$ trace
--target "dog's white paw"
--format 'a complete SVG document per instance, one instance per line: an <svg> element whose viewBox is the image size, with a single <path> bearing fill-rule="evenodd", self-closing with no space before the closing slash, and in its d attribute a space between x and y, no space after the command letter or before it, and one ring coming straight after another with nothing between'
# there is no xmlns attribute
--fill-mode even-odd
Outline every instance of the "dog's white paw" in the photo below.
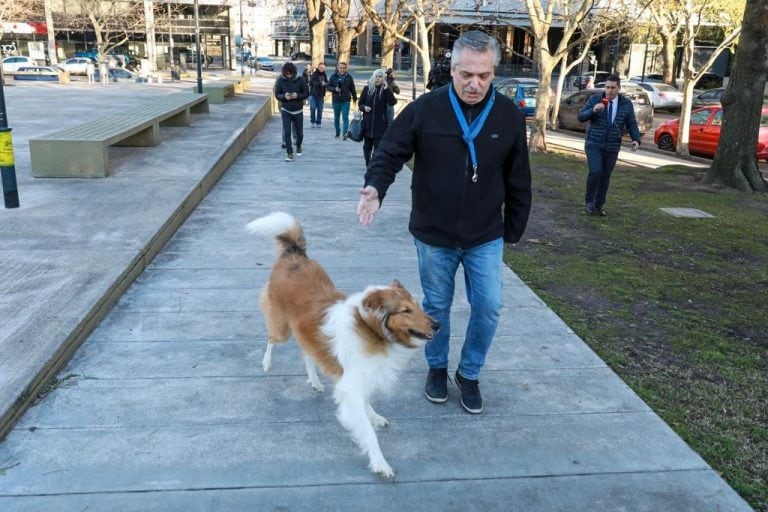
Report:
<svg viewBox="0 0 768 512"><path fill-rule="evenodd" d="M374 473L388 480L394 479L395 474L392 468L386 461L382 459L382 461L376 463L372 462L371 464L371 468Z"/></svg>
<svg viewBox="0 0 768 512"><path fill-rule="evenodd" d="M374 412L375 413L369 414L369 418L374 428L379 428L388 426L388 420L384 417Z"/></svg>
<svg viewBox="0 0 768 512"><path fill-rule="evenodd" d="M319 381L313 381L312 379L308 379L308 381L313 390L314 390L319 393L323 393L325 390L325 386Z"/></svg>

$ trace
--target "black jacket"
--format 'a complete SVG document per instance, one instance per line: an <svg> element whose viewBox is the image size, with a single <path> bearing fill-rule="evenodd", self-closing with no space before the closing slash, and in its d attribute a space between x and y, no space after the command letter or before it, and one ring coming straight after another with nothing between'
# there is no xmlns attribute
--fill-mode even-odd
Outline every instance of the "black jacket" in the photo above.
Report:
<svg viewBox="0 0 768 512"><path fill-rule="evenodd" d="M281 108L287 111L295 112L303 110L304 101L308 98L309 94L307 82L301 77L297 76L290 80L281 75L276 80L274 88L274 92L275 96L282 104ZM284 95L289 92L294 92L299 95L294 99L286 100Z"/></svg>
<svg viewBox="0 0 768 512"><path fill-rule="evenodd" d="M346 103L354 100L356 103L358 99L353 78L348 72L343 75L335 73L329 78L328 88L332 93L332 101L336 103ZM334 88L339 87L341 90L337 92Z"/></svg>
<svg viewBox="0 0 768 512"><path fill-rule="evenodd" d="M512 100L501 94L496 94L495 103L475 141L479 169L477 182L472 182L472 166L468 148L448 97L450 85L421 96L404 109L385 133L367 168L364 184L374 186L382 199L401 168L413 155L412 192L412 206L409 229L416 239L431 245L453 248L471 248L503 236L505 242L514 243L520 239L526 227L531 205L531 178L526 137L525 119ZM489 97L473 108L460 102L466 115L475 120Z"/></svg>
<svg viewBox="0 0 768 512"><path fill-rule="evenodd" d="M359 109L364 112L362 121L364 135L369 138L377 139L381 137L387 128L388 124L387 106L396 104L396 99L391 89L379 86L374 94L369 94L369 88L366 84L361 94L358 103ZM364 106L372 107L370 112L364 111Z"/></svg>
<svg viewBox="0 0 768 512"><path fill-rule="evenodd" d="M309 79L309 92L311 96L316 97L324 97L326 93L326 86L328 82L328 77L325 71L321 72L319 70L315 70L312 74Z"/></svg>

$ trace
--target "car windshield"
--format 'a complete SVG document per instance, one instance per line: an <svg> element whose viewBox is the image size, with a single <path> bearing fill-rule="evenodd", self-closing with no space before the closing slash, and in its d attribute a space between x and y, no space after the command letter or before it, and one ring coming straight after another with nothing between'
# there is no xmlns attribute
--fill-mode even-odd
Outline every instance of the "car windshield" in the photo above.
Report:
<svg viewBox="0 0 768 512"><path fill-rule="evenodd" d="M522 96L525 98L534 98L538 90L538 87L522 87Z"/></svg>

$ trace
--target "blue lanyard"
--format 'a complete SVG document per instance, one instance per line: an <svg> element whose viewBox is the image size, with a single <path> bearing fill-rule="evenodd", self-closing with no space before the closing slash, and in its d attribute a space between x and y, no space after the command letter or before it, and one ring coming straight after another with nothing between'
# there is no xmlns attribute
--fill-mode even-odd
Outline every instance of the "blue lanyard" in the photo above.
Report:
<svg viewBox="0 0 768 512"><path fill-rule="evenodd" d="M457 99L452 86L449 86L449 96L455 114L463 132L463 140L467 143L472 161L473 171L472 182L477 182L478 176L478 163L474 144L474 140L477 136L482 128L495 100L495 89L492 89L491 96L483 110L481 111L480 116L473 121L470 126L468 125Z"/></svg>

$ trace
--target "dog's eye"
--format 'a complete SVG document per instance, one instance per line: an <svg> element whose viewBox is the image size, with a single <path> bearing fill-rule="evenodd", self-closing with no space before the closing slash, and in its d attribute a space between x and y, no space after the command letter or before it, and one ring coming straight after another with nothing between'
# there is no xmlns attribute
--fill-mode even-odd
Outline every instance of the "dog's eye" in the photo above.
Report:
<svg viewBox="0 0 768 512"><path fill-rule="evenodd" d="M406 308L406 309L401 312L407 314L413 313L411 312L413 311L409 308Z"/></svg>

